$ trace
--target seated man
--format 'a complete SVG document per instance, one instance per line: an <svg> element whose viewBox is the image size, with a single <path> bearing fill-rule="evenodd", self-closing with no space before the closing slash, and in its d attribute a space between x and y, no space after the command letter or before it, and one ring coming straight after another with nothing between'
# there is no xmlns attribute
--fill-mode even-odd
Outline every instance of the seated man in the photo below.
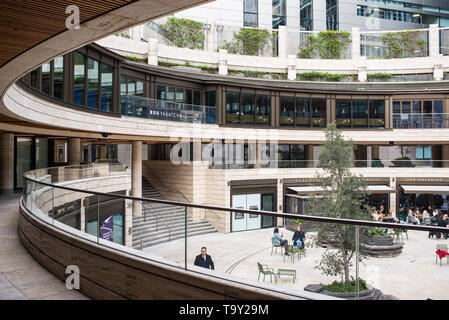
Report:
<svg viewBox="0 0 449 320"><path fill-rule="evenodd" d="M438 221L438 226L441 227L445 227L447 228L449 224L448 215L446 214L444 214L442 218ZM448 239L449 235L449 234L445 232L443 235L445 239ZM437 233L436 236L439 240L441 237L441 233Z"/></svg>
<svg viewBox="0 0 449 320"><path fill-rule="evenodd" d="M409 208L407 217L406 222L410 224L417 224L419 225L420 223L419 219L415 217L412 209L410 209Z"/></svg>
<svg viewBox="0 0 449 320"><path fill-rule="evenodd" d="M295 231L292 239L293 243L293 245L296 245L298 249L303 249L305 245L305 234L302 230L301 226L298 226L296 231Z"/></svg>

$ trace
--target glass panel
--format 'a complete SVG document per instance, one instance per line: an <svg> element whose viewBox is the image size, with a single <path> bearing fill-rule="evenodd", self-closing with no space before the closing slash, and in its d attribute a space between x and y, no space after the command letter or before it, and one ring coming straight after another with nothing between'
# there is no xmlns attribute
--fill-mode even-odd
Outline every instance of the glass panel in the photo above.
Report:
<svg viewBox="0 0 449 320"><path fill-rule="evenodd" d="M131 79L128 79L128 86L127 84L128 95L134 96L136 92L136 84L135 80Z"/></svg>
<svg viewBox="0 0 449 320"><path fill-rule="evenodd" d="M312 101L312 127L325 127L326 125L326 99L317 98L313 98Z"/></svg>
<svg viewBox="0 0 449 320"><path fill-rule="evenodd" d="M63 100L64 98L64 59L62 56L57 58L54 61L54 89L53 94L55 98Z"/></svg>
<svg viewBox="0 0 449 320"><path fill-rule="evenodd" d="M227 92L226 95L226 123L230 123L234 124L236 123L240 123L240 94L237 92Z"/></svg>
<svg viewBox="0 0 449 320"><path fill-rule="evenodd" d="M274 198L272 194L266 194L262 195L262 210L265 211L273 211L274 205ZM273 227L275 224L275 218L271 216L264 216L266 215L262 216L262 227L265 228Z"/></svg>
<svg viewBox="0 0 449 320"><path fill-rule="evenodd" d="M74 55L74 104L80 105L80 106L84 105L85 78L85 56L78 52L75 52Z"/></svg>
<svg viewBox="0 0 449 320"><path fill-rule="evenodd" d="M175 101L179 103L183 103L184 101L184 89L180 88L176 88L176 94Z"/></svg>
<svg viewBox="0 0 449 320"><path fill-rule="evenodd" d="M259 125L270 125L271 121L271 96L267 95L257 95L256 98L256 124Z"/></svg>
<svg viewBox="0 0 449 320"><path fill-rule="evenodd" d="M111 112L112 110L113 96L112 89L113 91L113 67L102 63L101 68L102 68L101 73L101 109L102 111Z"/></svg>
<svg viewBox="0 0 449 320"><path fill-rule="evenodd" d="M299 127L310 127L310 99L308 98L296 98L296 126Z"/></svg>
<svg viewBox="0 0 449 320"><path fill-rule="evenodd" d="M336 102L336 119L337 127L351 127L351 100L346 100L338 99Z"/></svg>
<svg viewBox="0 0 449 320"><path fill-rule="evenodd" d="M49 167L48 166L48 139L46 138L36 138L36 169L45 168Z"/></svg>
<svg viewBox="0 0 449 320"><path fill-rule="evenodd" d="M16 159L15 157L16 165L16 184L15 188L23 188L23 174L28 171L34 169L34 159L32 159L33 149L32 151L33 145L33 138L25 137L17 137L16 152Z"/></svg>
<svg viewBox="0 0 449 320"><path fill-rule="evenodd" d="M201 105L201 92L199 91L194 91L194 93L193 104L197 105Z"/></svg>
<svg viewBox="0 0 449 320"><path fill-rule="evenodd" d="M295 125L294 120L295 122L295 98L293 97L281 97L280 100L280 125L283 126L293 126Z"/></svg>
<svg viewBox="0 0 449 320"><path fill-rule="evenodd" d="M400 101L394 101L393 104L393 114L397 114L401 113L400 106Z"/></svg>
<svg viewBox="0 0 449 320"><path fill-rule="evenodd" d="M88 58L88 98L87 104L88 108L95 109L99 108L98 107L98 101L99 79L99 62L91 58Z"/></svg>
<svg viewBox="0 0 449 320"><path fill-rule="evenodd" d="M284 168L289 167L290 163L289 164L290 156L290 145L278 145L278 161L279 159L278 167L280 168Z"/></svg>
<svg viewBox="0 0 449 320"><path fill-rule="evenodd" d="M353 127L356 128L367 127L368 125L368 100L360 100L357 99L353 100Z"/></svg>
<svg viewBox="0 0 449 320"><path fill-rule="evenodd" d="M169 101L174 101L175 97L175 89L176 88L168 86L170 87L167 87L167 96L166 100Z"/></svg>
<svg viewBox="0 0 449 320"><path fill-rule="evenodd" d="M136 81L136 94L134 95L139 96L144 96L144 82L140 81Z"/></svg>
<svg viewBox="0 0 449 320"><path fill-rule="evenodd" d="M49 61L48 63L44 63L42 66L42 92L49 95L51 94L51 65Z"/></svg>
<svg viewBox="0 0 449 320"><path fill-rule="evenodd" d="M423 123L422 114L422 102L420 101L414 101L413 104L412 124L412 127L417 128L422 128Z"/></svg>
<svg viewBox="0 0 449 320"><path fill-rule="evenodd" d="M165 100L166 98L166 87L161 85L158 85L157 88L157 99L160 100Z"/></svg>
<svg viewBox="0 0 449 320"><path fill-rule="evenodd" d="M384 128L385 126L385 101L383 100L370 100L369 104L370 116L370 122L369 126L373 128Z"/></svg>
<svg viewBox="0 0 449 320"><path fill-rule="evenodd" d="M193 100L192 94L192 90L186 89L185 92L185 98L184 102L187 104L192 104L192 98Z"/></svg>
<svg viewBox="0 0 449 320"><path fill-rule="evenodd" d="M243 124L254 124L255 122L255 117L254 94L250 94L242 93L241 96L241 115L242 113L241 122Z"/></svg>
<svg viewBox="0 0 449 320"><path fill-rule="evenodd" d="M30 73L30 79L31 77L30 83L31 87L37 90L40 88L38 88L39 84L39 68L34 70Z"/></svg>

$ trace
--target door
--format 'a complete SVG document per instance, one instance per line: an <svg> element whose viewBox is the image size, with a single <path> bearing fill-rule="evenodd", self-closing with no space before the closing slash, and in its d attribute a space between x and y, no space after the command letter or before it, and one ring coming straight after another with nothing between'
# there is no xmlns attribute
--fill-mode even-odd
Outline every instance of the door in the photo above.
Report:
<svg viewBox="0 0 449 320"><path fill-rule="evenodd" d="M261 228L261 215L252 214L244 213L238 213L232 212L232 232L237 231L252 230ZM260 210L261 198L261 194L250 194L246 195L232 195L232 207L235 208L251 210Z"/></svg>
<svg viewBox="0 0 449 320"><path fill-rule="evenodd" d="M23 187L23 174L28 171L34 169L34 158L33 137L16 137L16 141L15 168L15 188L17 189Z"/></svg>
<svg viewBox="0 0 449 320"><path fill-rule="evenodd" d="M261 215L253 214L245 214L246 216L246 225L247 223L246 229L248 230L252 230L261 228ZM254 210L260 210L261 199L261 195L259 194L248 194L247 197L247 208L245 209Z"/></svg>
<svg viewBox="0 0 449 320"><path fill-rule="evenodd" d="M246 214L237 212L233 212L232 215L232 231L241 231L246 230ZM246 209L246 195L233 195L232 198L232 208L242 209Z"/></svg>

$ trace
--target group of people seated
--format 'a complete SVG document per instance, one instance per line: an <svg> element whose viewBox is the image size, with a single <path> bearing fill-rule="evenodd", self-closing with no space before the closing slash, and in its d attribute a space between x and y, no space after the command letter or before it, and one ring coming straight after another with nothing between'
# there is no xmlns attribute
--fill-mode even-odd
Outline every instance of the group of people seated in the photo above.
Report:
<svg viewBox="0 0 449 320"><path fill-rule="evenodd" d="M379 209L373 208L372 211L372 216L374 220L374 221L389 222L394 222L395 219L394 214L392 209L391 208L387 214L383 205L380 205Z"/></svg>
<svg viewBox="0 0 449 320"><path fill-rule="evenodd" d="M293 246L297 247L299 249L304 249L305 245L305 239L306 241L305 233L299 225L294 233L292 238ZM273 241L273 245L283 246L287 246L288 245L288 241L287 239L283 239L283 233L279 233L279 229L276 227L274 230ZM285 249L285 255L289 255L287 251Z"/></svg>

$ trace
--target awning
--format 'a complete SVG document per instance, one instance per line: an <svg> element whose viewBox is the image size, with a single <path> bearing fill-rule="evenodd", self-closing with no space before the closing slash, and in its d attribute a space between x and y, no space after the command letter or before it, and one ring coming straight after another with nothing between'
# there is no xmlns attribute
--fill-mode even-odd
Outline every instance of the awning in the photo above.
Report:
<svg viewBox="0 0 449 320"><path fill-rule="evenodd" d="M305 200L310 199L313 197L303 195L291 194L286 194L286 196L294 198L302 199ZM316 196L312 198L316 199L314 198L320 199L318 198L323 198L323 196L317 195Z"/></svg>
<svg viewBox="0 0 449 320"><path fill-rule="evenodd" d="M449 194L449 186L435 185L401 185L401 187L404 191L404 193L409 194Z"/></svg>
<svg viewBox="0 0 449 320"><path fill-rule="evenodd" d="M302 187L289 187L287 188L297 193L297 195L303 195L316 194L323 193L323 188L320 186L306 186ZM394 193L397 191L396 190L389 187L390 186L382 185L369 185L368 184L367 189L370 193L381 194L390 193Z"/></svg>

